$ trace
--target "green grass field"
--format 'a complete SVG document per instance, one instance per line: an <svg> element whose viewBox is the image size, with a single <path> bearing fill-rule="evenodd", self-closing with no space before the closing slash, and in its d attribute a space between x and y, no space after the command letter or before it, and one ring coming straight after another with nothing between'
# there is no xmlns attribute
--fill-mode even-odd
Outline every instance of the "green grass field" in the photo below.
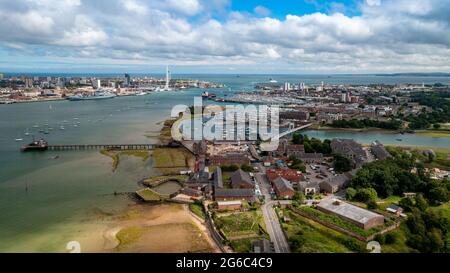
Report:
<svg viewBox="0 0 450 273"><path fill-rule="evenodd" d="M355 239L328 228L292 212L288 208L282 212L291 218L290 223L283 223L282 226L288 236L288 240L291 244L293 239L297 236L302 239L303 243L299 246L295 247L291 246L293 252L308 253L339 253L362 252L364 248L365 244Z"/></svg>
<svg viewBox="0 0 450 273"><path fill-rule="evenodd" d="M309 214L310 215L314 216L321 220L338 226L342 228L355 233L362 236L366 237L375 233L381 230L384 226L380 227L373 228L369 230L365 230L336 216L324 213L316 209L308 207L300 207L298 209Z"/></svg>
<svg viewBox="0 0 450 273"><path fill-rule="evenodd" d="M151 155L152 154L148 151L144 150L127 150L129 151L124 151L120 152L120 155L133 156L142 158L143 161L146 161Z"/></svg>
<svg viewBox="0 0 450 273"><path fill-rule="evenodd" d="M238 237L258 237L265 234L260 230L265 228L262 225L263 220L262 215L256 211L247 212L230 214L216 214L214 219L216 224L220 230L224 233L227 239L231 240Z"/></svg>
<svg viewBox="0 0 450 273"><path fill-rule="evenodd" d="M193 157L190 153L184 149L170 148L158 148L153 151L153 158L155 162L155 168L168 168L187 167L188 165L188 161Z"/></svg>
<svg viewBox="0 0 450 273"><path fill-rule="evenodd" d="M258 239L259 238L252 238L248 239L242 239L230 241L230 245L236 253L250 253L252 249L252 242Z"/></svg>
<svg viewBox="0 0 450 273"><path fill-rule="evenodd" d="M436 207L432 207L431 209L441 214L442 214L442 216L448 219L450 219L450 202L448 202L440 206Z"/></svg>
<svg viewBox="0 0 450 273"><path fill-rule="evenodd" d="M413 250L406 245L406 239L407 241L406 235L408 231L407 228L403 222L399 229L389 232L389 234L391 234L395 235L397 239L395 243L391 244L382 244L381 247L381 252L384 253L409 253Z"/></svg>
<svg viewBox="0 0 450 273"><path fill-rule="evenodd" d="M206 216L204 211L203 206L202 204L194 203L193 204L189 204L189 207L191 211L199 217L204 220L206 219Z"/></svg>
<svg viewBox="0 0 450 273"><path fill-rule="evenodd" d="M144 189L143 189L136 192L136 194L140 197L145 201L159 201L161 200L161 196L152 190L148 188Z"/></svg>

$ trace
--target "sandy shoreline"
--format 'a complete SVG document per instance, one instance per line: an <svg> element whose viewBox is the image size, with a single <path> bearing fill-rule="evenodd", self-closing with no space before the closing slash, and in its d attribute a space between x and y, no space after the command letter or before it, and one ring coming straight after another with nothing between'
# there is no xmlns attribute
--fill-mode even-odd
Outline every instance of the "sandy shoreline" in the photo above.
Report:
<svg viewBox="0 0 450 273"><path fill-rule="evenodd" d="M87 239L89 245L85 248L87 252L115 252L138 253L149 253L198 252L202 253L209 252L221 252L209 235L208 231L201 221L191 214L187 205L166 203L156 205L138 204L132 206L122 213L116 216L103 227L101 241L96 234L97 239L93 240L94 235Z"/></svg>

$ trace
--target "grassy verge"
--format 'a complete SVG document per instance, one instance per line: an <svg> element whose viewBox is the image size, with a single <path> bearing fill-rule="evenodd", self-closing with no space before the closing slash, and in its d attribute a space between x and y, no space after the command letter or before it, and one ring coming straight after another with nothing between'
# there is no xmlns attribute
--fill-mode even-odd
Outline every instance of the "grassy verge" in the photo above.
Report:
<svg viewBox="0 0 450 273"><path fill-rule="evenodd" d="M416 134L431 137L450 137L450 131L440 131L430 130L427 130L423 131L417 131Z"/></svg>
<svg viewBox="0 0 450 273"><path fill-rule="evenodd" d="M129 151L124 151L120 152L120 155L124 155L138 157L142 158L143 162L144 161L148 160L151 155L151 152L144 150L127 150Z"/></svg>
<svg viewBox="0 0 450 273"><path fill-rule="evenodd" d="M103 155L110 157L112 160L112 169L113 173L117 168L119 163L119 156L116 152L108 150L102 150L99 152Z"/></svg>
<svg viewBox="0 0 450 273"><path fill-rule="evenodd" d="M178 181L179 183L183 183L187 180L188 176L186 175L167 175L163 176L158 176L149 178L144 180L143 183L145 185L151 187L157 186L163 183L170 181Z"/></svg>
<svg viewBox="0 0 450 273"><path fill-rule="evenodd" d="M199 217L204 220L206 219L206 216L203 205L198 203L191 203L193 204L189 204L189 207L192 212Z"/></svg>
<svg viewBox="0 0 450 273"><path fill-rule="evenodd" d="M283 223L282 226L286 233L293 252L308 253L339 253L360 252L364 252L365 244L345 235L321 225L313 221L294 213L288 209L287 209L282 212L291 218L290 223Z"/></svg>
<svg viewBox="0 0 450 273"><path fill-rule="evenodd" d="M378 208L380 210L385 211L389 206L393 204L398 205L399 201L403 198L399 196L390 196L390 197L383 199L381 199L377 200Z"/></svg>
<svg viewBox="0 0 450 273"><path fill-rule="evenodd" d="M161 195L160 195L154 191L148 188L144 189L143 189L136 192L137 195L147 202L147 201L151 202L152 201L160 201L162 200Z"/></svg>
<svg viewBox="0 0 450 273"><path fill-rule="evenodd" d="M153 151L153 156L155 163L155 168L171 168L188 167L192 164L193 156L186 149L182 148L158 148Z"/></svg>
<svg viewBox="0 0 450 273"><path fill-rule="evenodd" d="M430 208L444 217L448 219L450 219L450 202L448 202L440 206L434 207Z"/></svg>
<svg viewBox="0 0 450 273"><path fill-rule="evenodd" d="M400 228L394 231L389 232L388 234L395 236L396 240L394 243L390 244L382 243L381 246L381 252L384 253L409 253L413 250L407 246L406 243L408 230L405 224L403 223L400 227ZM386 236L386 233L385 235L382 236Z"/></svg>
<svg viewBox="0 0 450 273"><path fill-rule="evenodd" d="M228 240L232 240L254 238L259 238L266 235L264 228L261 224L262 220L262 216L258 211L254 211L240 213L228 214L219 215L221 214L216 214L214 219L217 226L222 232Z"/></svg>
<svg viewBox="0 0 450 273"><path fill-rule="evenodd" d="M230 242L230 246L232 247L235 252L240 253L250 253L252 250L252 242L258 239L256 238L252 238L250 239L246 239L234 240Z"/></svg>

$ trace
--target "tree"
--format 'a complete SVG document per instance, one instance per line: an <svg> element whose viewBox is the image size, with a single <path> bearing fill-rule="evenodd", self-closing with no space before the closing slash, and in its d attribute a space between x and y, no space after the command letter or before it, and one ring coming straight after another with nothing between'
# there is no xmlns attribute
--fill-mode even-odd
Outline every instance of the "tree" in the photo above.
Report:
<svg viewBox="0 0 450 273"><path fill-rule="evenodd" d="M293 169L300 171L304 173L306 172L306 167L303 162L304 161L300 160L294 156L292 156L288 159L292 161L290 168Z"/></svg>
<svg viewBox="0 0 450 273"><path fill-rule="evenodd" d="M396 233L389 233L384 236L385 238L385 243L388 244L394 244L398 241L398 237Z"/></svg>
<svg viewBox="0 0 450 273"><path fill-rule="evenodd" d="M351 161L347 158L341 155L334 155L334 167L336 172L341 173L350 171L352 169L352 165Z"/></svg>
<svg viewBox="0 0 450 273"><path fill-rule="evenodd" d="M305 196L303 192L299 191L297 192L296 192L293 198L293 200L297 201L298 203L303 204L305 201Z"/></svg>
<svg viewBox="0 0 450 273"><path fill-rule="evenodd" d="M428 205L429 206L427 201L423 196L422 194L417 194L415 198L415 207L417 207L420 211L424 212L428 209Z"/></svg>
<svg viewBox="0 0 450 273"><path fill-rule="evenodd" d="M399 206L403 208L405 211L410 212L414 206L414 203L412 198L406 197L404 198L402 198L399 202Z"/></svg>
<svg viewBox="0 0 450 273"><path fill-rule="evenodd" d="M362 189L358 189L356 194L355 196L355 200L362 202L367 203L370 201L376 201L377 197L377 193L375 189L371 188L360 188Z"/></svg>
<svg viewBox="0 0 450 273"><path fill-rule="evenodd" d="M370 209L377 209L378 207L378 203L377 205L376 201L372 200L369 200L367 203L367 208Z"/></svg>
<svg viewBox="0 0 450 273"><path fill-rule="evenodd" d="M241 170L245 171L246 172L252 172L254 170L253 167L250 166L246 164L245 164L241 166Z"/></svg>
<svg viewBox="0 0 450 273"><path fill-rule="evenodd" d="M306 241L304 237L300 234L297 234L288 239L290 240L291 247L299 252L299 249L304 245Z"/></svg>
<svg viewBox="0 0 450 273"><path fill-rule="evenodd" d="M358 191L353 188L350 187L346 189L346 199L348 200L352 200L354 199L357 192Z"/></svg>
<svg viewBox="0 0 450 273"><path fill-rule="evenodd" d="M440 129L441 127L442 126L438 123L434 123L436 124L433 124L433 128L436 130Z"/></svg>
<svg viewBox="0 0 450 273"><path fill-rule="evenodd" d="M431 202L431 203L436 204L444 203L449 201L450 197L450 196L449 192L447 188L443 186L439 186L430 190L428 194L428 197Z"/></svg>
<svg viewBox="0 0 450 273"><path fill-rule="evenodd" d="M303 139L304 141L303 135L298 133L294 133L293 136L292 140L293 144L303 144Z"/></svg>

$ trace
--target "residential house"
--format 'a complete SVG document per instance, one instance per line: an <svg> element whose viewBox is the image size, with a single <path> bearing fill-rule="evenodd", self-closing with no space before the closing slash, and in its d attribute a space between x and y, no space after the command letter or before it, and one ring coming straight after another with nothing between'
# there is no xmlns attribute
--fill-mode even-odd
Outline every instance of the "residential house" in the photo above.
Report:
<svg viewBox="0 0 450 273"><path fill-rule="evenodd" d="M299 190L305 194L305 195L316 194L320 193L320 184L317 182L312 182L314 181L308 182L304 181L299 183Z"/></svg>
<svg viewBox="0 0 450 273"><path fill-rule="evenodd" d="M255 188L255 184L252 178L249 174L250 173L245 172L240 169L236 171L231 175L231 182L232 188L237 189L253 189Z"/></svg>
<svg viewBox="0 0 450 273"><path fill-rule="evenodd" d="M345 187L346 185L350 180L351 179L348 174L340 174L340 175L330 178L320 183L320 189L325 192L330 193L334 193L339 191Z"/></svg>
<svg viewBox="0 0 450 273"><path fill-rule="evenodd" d="M330 144L333 154L339 154L346 157L351 160L354 166L352 167L356 168L362 165L367 159L367 155L365 151L361 145L352 139L333 139Z"/></svg>
<svg viewBox="0 0 450 273"><path fill-rule="evenodd" d="M278 197L278 198L285 199L291 199L294 197L295 193L295 191L289 181L281 177L277 177L273 182L273 187L275 192Z"/></svg>

